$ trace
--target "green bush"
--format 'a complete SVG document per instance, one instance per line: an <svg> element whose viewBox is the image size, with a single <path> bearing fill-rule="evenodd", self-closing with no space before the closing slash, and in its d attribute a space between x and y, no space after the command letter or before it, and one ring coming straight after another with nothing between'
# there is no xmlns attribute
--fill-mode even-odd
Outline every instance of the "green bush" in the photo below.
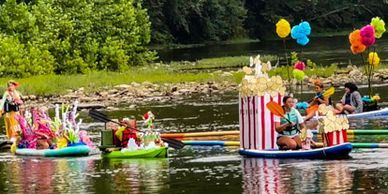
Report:
<svg viewBox="0 0 388 194"><path fill-rule="evenodd" d="M135 0L41 0L33 1L29 4L19 3L15 0L7 0L0 7L0 57L0 72L2 76L22 77L36 75L55 73L59 74L66 73L85 73L97 70L126 71L130 66L145 64L155 59L155 53L149 51L145 46L150 42L150 23L146 10L141 7L141 1Z"/></svg>

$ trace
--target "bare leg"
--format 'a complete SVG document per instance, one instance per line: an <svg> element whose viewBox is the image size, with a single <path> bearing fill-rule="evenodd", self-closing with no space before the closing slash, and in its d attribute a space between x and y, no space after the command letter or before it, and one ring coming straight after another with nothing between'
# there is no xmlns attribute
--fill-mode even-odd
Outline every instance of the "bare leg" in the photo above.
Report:
<svg viewBox="0 0 388 194"><path fill-rule="evenodd" d="M339 114L343 113L344 109L344 107L342 103L337 103L335 106L334 113Z"/></svg>
<svg viewBox="0 0 388 194"><path fill-rule="evenodd" d="M297 149L298 146L297 142L293 139L289 137L285 136L280 136L282 137L279 137L277 141L277 145L279 146L281 150L289 150L289 149L293 150Z"/></svg>
<svg viewBox="0 0 388 194"><path fill-rule="evenodd" d="M346 105L342 108L347 111L351 114L355 111L355 107L354 107L350 105Z"/></svg>
<svg viewBox="0 0 388 194"><path fill-rule="evenodd" d="M299 135L292 138L295 142L297 146L296 149L301 149L302 147L302 142L300 136Z"/></svg>

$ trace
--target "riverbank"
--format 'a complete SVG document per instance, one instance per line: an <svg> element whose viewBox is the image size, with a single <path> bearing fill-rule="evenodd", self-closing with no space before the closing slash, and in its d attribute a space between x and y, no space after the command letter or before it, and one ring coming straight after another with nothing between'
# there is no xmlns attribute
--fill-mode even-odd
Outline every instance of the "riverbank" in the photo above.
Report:
<svg viewBox="0 0 388 194"><path fill-rule="evenodd" d="M120 104L134 104L154 102L168 102L181 99L195 94L214 95L221 95L226 92L238 91L238 85L244 75L240 68L247 65L248 61L248 56L241 56L239 57L228 57L200 60L196 62L174 62L170 64L163 64L157 63L140 67L135 67L126 72L93 72L83 75L48 75L31 77L17 80L21 83L20 90L24 96L25 101L28 106L44 105L51 106L56 103L68 103L78 99L84 108L117 106ZM328 67L317 67L306 70L306 76L304 82L304 88L310 90L307 86L312 79L322 79L325 83L337 86L341 86L346 82L353 82L359 85L367 84L367 78L362 72L362 68L352 66L345 68L338 68L334 65ZM374 74L372 81L375 84L381 84L388 83L388 66L382 65ZM270 73L272 75L280 75L287 81L287 70L283 67L274 68ZM274 56L262 56L267 60L275 60ZM5 83L10 78L1 78L0 83ZM0 88L3 92L5 87Z"/></svg>

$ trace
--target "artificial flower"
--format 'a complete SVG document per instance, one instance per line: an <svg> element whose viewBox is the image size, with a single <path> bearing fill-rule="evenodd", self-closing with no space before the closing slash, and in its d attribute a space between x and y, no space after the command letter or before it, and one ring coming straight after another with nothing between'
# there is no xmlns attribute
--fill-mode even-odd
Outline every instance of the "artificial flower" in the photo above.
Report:
<svg viewBox="0 0 388 194"><path fill-rule="evenodd" d="M246 73L244 74L250 75L248 74L252 74L253 70L251 68L244 66L242 70L244 70L242 71Z"/></svg>
<svg viewBox="0 0 388 194"><path fill-rule="evenodd" d="M305 63L301 61L297 61L299 62L295 63L294 68L302 71L305 69Z"/></svg>
<svg viewBox="0 0 388 194"><path fill-rule="evenodd" d="M367 47L369 47L375 43L375 31L372 25L367 25L360 29L361 43L365 45Z"/></svg>
<svg viewBox="0 0 388 194"><path fill-rule="evenodd" d="M380 59L377 53L375 52L370 52L368 56L368 60L369 64L375 67L377 67L379 65L380 61Z"/></svg>
<svg viewBox="0 0 388 194"><path fill-rule="evenodd" d="M284 19L280 19L276 24L276 31L277 35L281 38L286 38L290 33L291 29L290 25L288 21Z"/></svg>
<svg viewBox="0 0 388 194"><path fill-rule="evenodd" d="M385 22L381 19L379 17L376 17L372 18L372 19L370 24L374 27L375 31L375 38L381 38L383 33L386 31L385 26Z"/></svg>

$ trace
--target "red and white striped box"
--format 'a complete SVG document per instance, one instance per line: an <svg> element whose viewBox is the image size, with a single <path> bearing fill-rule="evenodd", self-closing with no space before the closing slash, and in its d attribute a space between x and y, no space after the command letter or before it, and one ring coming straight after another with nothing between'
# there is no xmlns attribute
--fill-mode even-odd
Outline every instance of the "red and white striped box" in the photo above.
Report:
<svg viewBox="0 0 388 194"><path fill-rule="evenodd" d="M324 133L324 134L327 138L326 137L327 142L327 146L339 145L340 144L344 143L348 141L347 138L347 130L345 129L346 130L341 130L332 132Z"/></svg>
<svg viewBox="0 0 388 194"><path fill-rule="evenodd" d="M275 131L274 116L265 105L270 101L281 102L281 94L273 97L268 94L261 96L239 96L239 114L240 136L240 147L246 149L254 149L258 150L269 149L278 149L276 142L277 138L277 132Z"/></svg>

